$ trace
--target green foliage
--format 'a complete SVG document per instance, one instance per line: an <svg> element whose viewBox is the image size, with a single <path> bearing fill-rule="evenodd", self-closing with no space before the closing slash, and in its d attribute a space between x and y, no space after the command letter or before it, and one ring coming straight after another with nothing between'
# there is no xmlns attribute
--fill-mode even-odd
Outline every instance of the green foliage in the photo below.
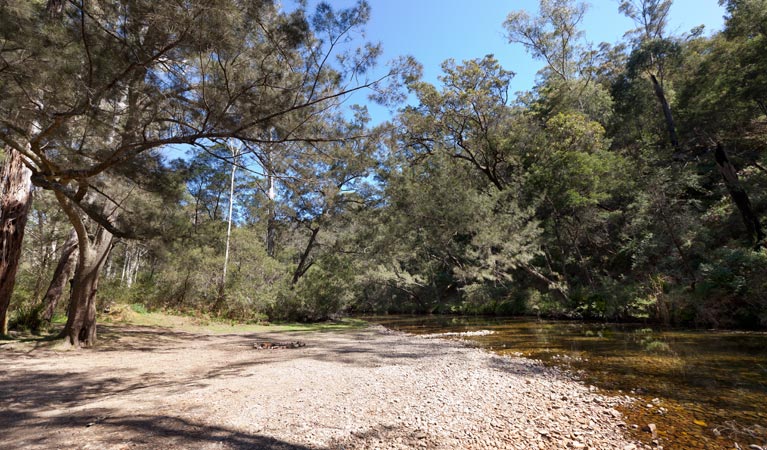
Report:
<svg viewBox="0 0 767 450"><path fill-rule="evenodd" d="M706 37L698 29L683 37L668 34L669 0L624 0L618 9L637 24L620 45L592 48L581 39L585 5L573 0L541 0L537 16L513 11L503 23L508 39L546 63L533 90L510 97L512 72L491 55L464 61L446 60L436 86L418 79L415 61L401 59L402 72L374 94L387 102L402 97L401 81L414 102L400 109L391 123L372 128L365 107L353 107L349 115L336 108L348 81L368 69L382 50L374 44L346 50L323 40L326 34L347 43L341 36L363 24L372 12L365 1L341 12L323 3L310 18L303 2L295 14L284 14L271 2L215 2L181 2L160 10L144 0L123 11L112 2L94 2L100 12L84 22L77 19L90 4L67 3L63 17L42 19L44 2L0 2L0 35L7 43L3 56L0 141L29 150L42 187L64 193L94 219L93 206L120 203L110 224L131 229L136 240L117 242L106 265L98 305L122 304L145 317L160 309L182 312L206 321L325 320L353 311L531 315L609 320L636 320L724 327L767 327L767 257L743 236L744 203L758 223L767 214L767 62L766 0L728 0L725 30ZM13 303L15 324L32 330L59 248L71 227L52 195L36 194ZM154 149L190 142L198 150L168 165ZM637 341L647 352L670 352L668 345L644 332ZM227 236L226 207L232 201L234 212L226 278L223 272ZM731 154L732 173L724 172L711 153L719 144ZM236 138L243 147L237 161L224 145ZM162 29L188 29L180 43ZM236 161L235 194L230 199L229 184ZM735 190L749 199L734 203Z"/></svg>
<svg viewBox="0 0 767 450"><path fill-rule="evenodd" d="M644 348L647 352L663 354L664 353L671 353L673 352L670 346L666 342L660 341L650 341L644 344Z"/></svg>
<svg viewBox="0 0 767 450"><path fill-rule="evenodd" d="M704 324L714 326L735 326L755 328L767 326L767 256L764 252L741 248L721 248L712 252L710 259L701 265L700 272L702 278L696 289L698 321Z"/></svg>
<svg viewBox="0 0 767 450"><path fill-rule="evenodd" d="M316 262L295 285L284 289L277 295L277 300L268 313L269 317L274 320L305 321L315 322L334 318L348 306L353 297L353 268L350 261L346 258L335 255L329 255Z"/></svg>
<svg viewBox="0 0 767 450"><path fill-rule="evenodd" d="M39 304L25 303L14 309L13 313L9 319L8 325L9 329L20 331L30 332L34 334L39 334L43 329L45 325L40 316L44 305Z"/></svg>
<svg viewBox="0 0 767 450"><path fill-rule="evenodd" d="M130 304L130 309L134 312L140 314L145 314L149 313L145 305L138 303L132 303L134 304Z"/></svg>
<svg viewBox="0 0 767 450"><path fill-rule="evenodd" d="M634 331L634 335L632 340L639 344L640 347L645 351L649 353L663 354L674 353L670 345L659 338L651 328L642 328Z"/></svg>

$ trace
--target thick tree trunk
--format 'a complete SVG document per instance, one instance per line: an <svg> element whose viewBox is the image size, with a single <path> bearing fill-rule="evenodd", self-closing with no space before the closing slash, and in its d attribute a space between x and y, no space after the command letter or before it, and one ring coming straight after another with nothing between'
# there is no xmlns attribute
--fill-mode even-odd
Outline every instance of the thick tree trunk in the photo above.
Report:
<svg viewBox="0 0 767 450"><path fill-rule="evenodd" d="M753 210L750 200L745 190L740 183L737 173L721 143L717 143L715 151L715 158L717 166L724 180L725 185L733 201L737 207L740 213L748 234L751 241L757 248L761 247L765 247L765 235L758 217Z"/></svg>
<svg viewBox="0 0 767 450"><path fill-rule="evenodd" d="M8 149L6 153L7 158L1 172L0 199L0 334L7 335L7 316L21 254L22 244L27 218L31 203L31 171L24 164L21 156L17 151Z"/></svg>
<svg viewBox="0 0 767 450"><path fill-rule="evenodd" d="M77 234L73 229L68 238L63 245L60 258L53 275L53 277L42 302L44 308L41 314L41 319L49 324L57 307L69 280L70 280L77 263L78 257Z"/></svg>
<svg viewBox="0 0 767 450"><path fill-rule="evenodd" d="M670 106L666 98L665 93L663 88L654 74L650 74L650 76L655 94L661 106L663 113L670 141L676 153L680 151L680 147L674 121Z"/></svg>
<svg viewBox="0 0 767 450"><path fill-rule="evenodd" d="M97 232L95 239L80 248L78 265L74 276L67 323L62 333L72 346L78 347L95 345L97 339L96 316L96 296L101 270L105 264L112 246L113 235L100 227ZM83 239L78 239L81 244Z"/></svg>
<svg viewBox="0 0 767 450"><path fill-rule="evenodd" d="M95 345L97 336L96 329L96 294L98 287L100 272L107 260L112 247L113 235L100 225L94 235L90 233L81 216L78 208L61 192L55 191L56 198L73 226L77 236L79 256L77 266L73 278L67 322L60 336L65 338L71 345L75 347Z"/></svg>

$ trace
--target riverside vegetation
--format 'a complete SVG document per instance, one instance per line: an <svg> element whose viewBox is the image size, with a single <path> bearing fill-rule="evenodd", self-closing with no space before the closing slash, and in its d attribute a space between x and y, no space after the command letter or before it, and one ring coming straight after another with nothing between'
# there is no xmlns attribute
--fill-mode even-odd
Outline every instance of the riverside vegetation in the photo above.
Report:
<svg viewBox="0 0 767 450"><path fill-rule="evenodd" d="M150 1L76 3L51 0L0 4L2 50L0 132L4 158L0 318L12 328L44 328L54 315L68 313L64 333L73 345L95 344L97 313L115 302L244 321L325 319L346 312L389 312L509 314L612 320L638 320L709 327L767 327L767 255L762 224L766 200L767 7L764 0L727 0L724 30L707 33L699 28L675 35L667 29L670 0L623 0L618 10L636 23L619 44L588 45L580 25L588 8L574 0L542 0L536 16L518 10L498 20L511 45L521 45L544 64L533 90L509 95L514 73L491 55L461 62L446 60L437 86L420 80L418 62L402 57L379 77L372 72L380 46L357 41L371 10L365 1L338 12L322 2L313 13L304 6L287 13L270 2L220 0L160 6ZM374 92L372 100L398 109L391 121L373 126L364 105L345 110L343 101L357 89ZM170 159L168 149L188 152L182 159Z"/></svg>

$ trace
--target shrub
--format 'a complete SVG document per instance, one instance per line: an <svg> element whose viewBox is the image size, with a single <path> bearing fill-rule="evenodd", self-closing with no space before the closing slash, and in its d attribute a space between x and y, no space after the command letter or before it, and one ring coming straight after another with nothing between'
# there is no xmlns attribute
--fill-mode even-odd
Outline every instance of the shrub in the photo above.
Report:
<svg viewBox="0 0 767 450"><path fill-rule="evenodd" d="M698 323L716 327L720 326L761 327L767 326L767 252L758 251L742 248L722 248L715 251L709 260L700 267L701 282L696 286L695 318Z"/></svg>
<svg viewBox="0 0 767 450"><path fill-rule="evenodd" d="M21 305L15 309L10 318L8 323L9 329L13 329L19 331L27 331L37 335L44 327L44 324L40 317L43 308L43 304L37 304L27 303Z"/></svg>

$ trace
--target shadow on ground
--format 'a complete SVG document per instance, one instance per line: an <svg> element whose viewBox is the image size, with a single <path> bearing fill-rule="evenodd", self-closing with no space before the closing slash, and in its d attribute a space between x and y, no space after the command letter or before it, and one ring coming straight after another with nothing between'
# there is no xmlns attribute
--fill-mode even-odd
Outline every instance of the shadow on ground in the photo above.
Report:
<svg viewBox="0 0 767 450"><path fill-rule="evenodd" d="M0 447L5 448L44 449L51 448L82 448L86 444L96 448L122 448L128 445L132 448L145 449L170 448L187 449L219 448L243 450L248 449L283 450L310 450L308 447L257 434L247 433L220 426L212 426L170 416L156 415L124 416L113 410L99 409L53 418L46 421L45 426L59 430L58 434L25 434L15 433L11 430L0 437ZM0 419L0 427L5 426ZM98 435L99 439L94 439L94 435Z"/></svg>
<svg viewBox="0 0 767 450"><path fill-rule="evenodd" d="M208 448L218 446L237 449L300 449L304 447L257 434L250 434L215 423L199 423L175 415L183 415L182 411L153 410L154 415L144 415L148 405L162 405L166 396L182 396L210 386L214 380L254 376L259 366L302 359L339 363L362 367L377 367L389 364L415 364L426 363L455 349L450 346L435 345L430 341L416 340L405 346L392 344L391 339L380 339L376 332L362 330L342 333L204 334L149 327L100 326L101 343L97 348L65 351L31 345L22 350L0 347L0 359L7 363L0 370L0 448L80 448L86 444L100 448L110 447L119 448L129 444L141 448ZM265 338L282 341L303 340L308 346L297 349L256 350L252 344Z"/></svg>

